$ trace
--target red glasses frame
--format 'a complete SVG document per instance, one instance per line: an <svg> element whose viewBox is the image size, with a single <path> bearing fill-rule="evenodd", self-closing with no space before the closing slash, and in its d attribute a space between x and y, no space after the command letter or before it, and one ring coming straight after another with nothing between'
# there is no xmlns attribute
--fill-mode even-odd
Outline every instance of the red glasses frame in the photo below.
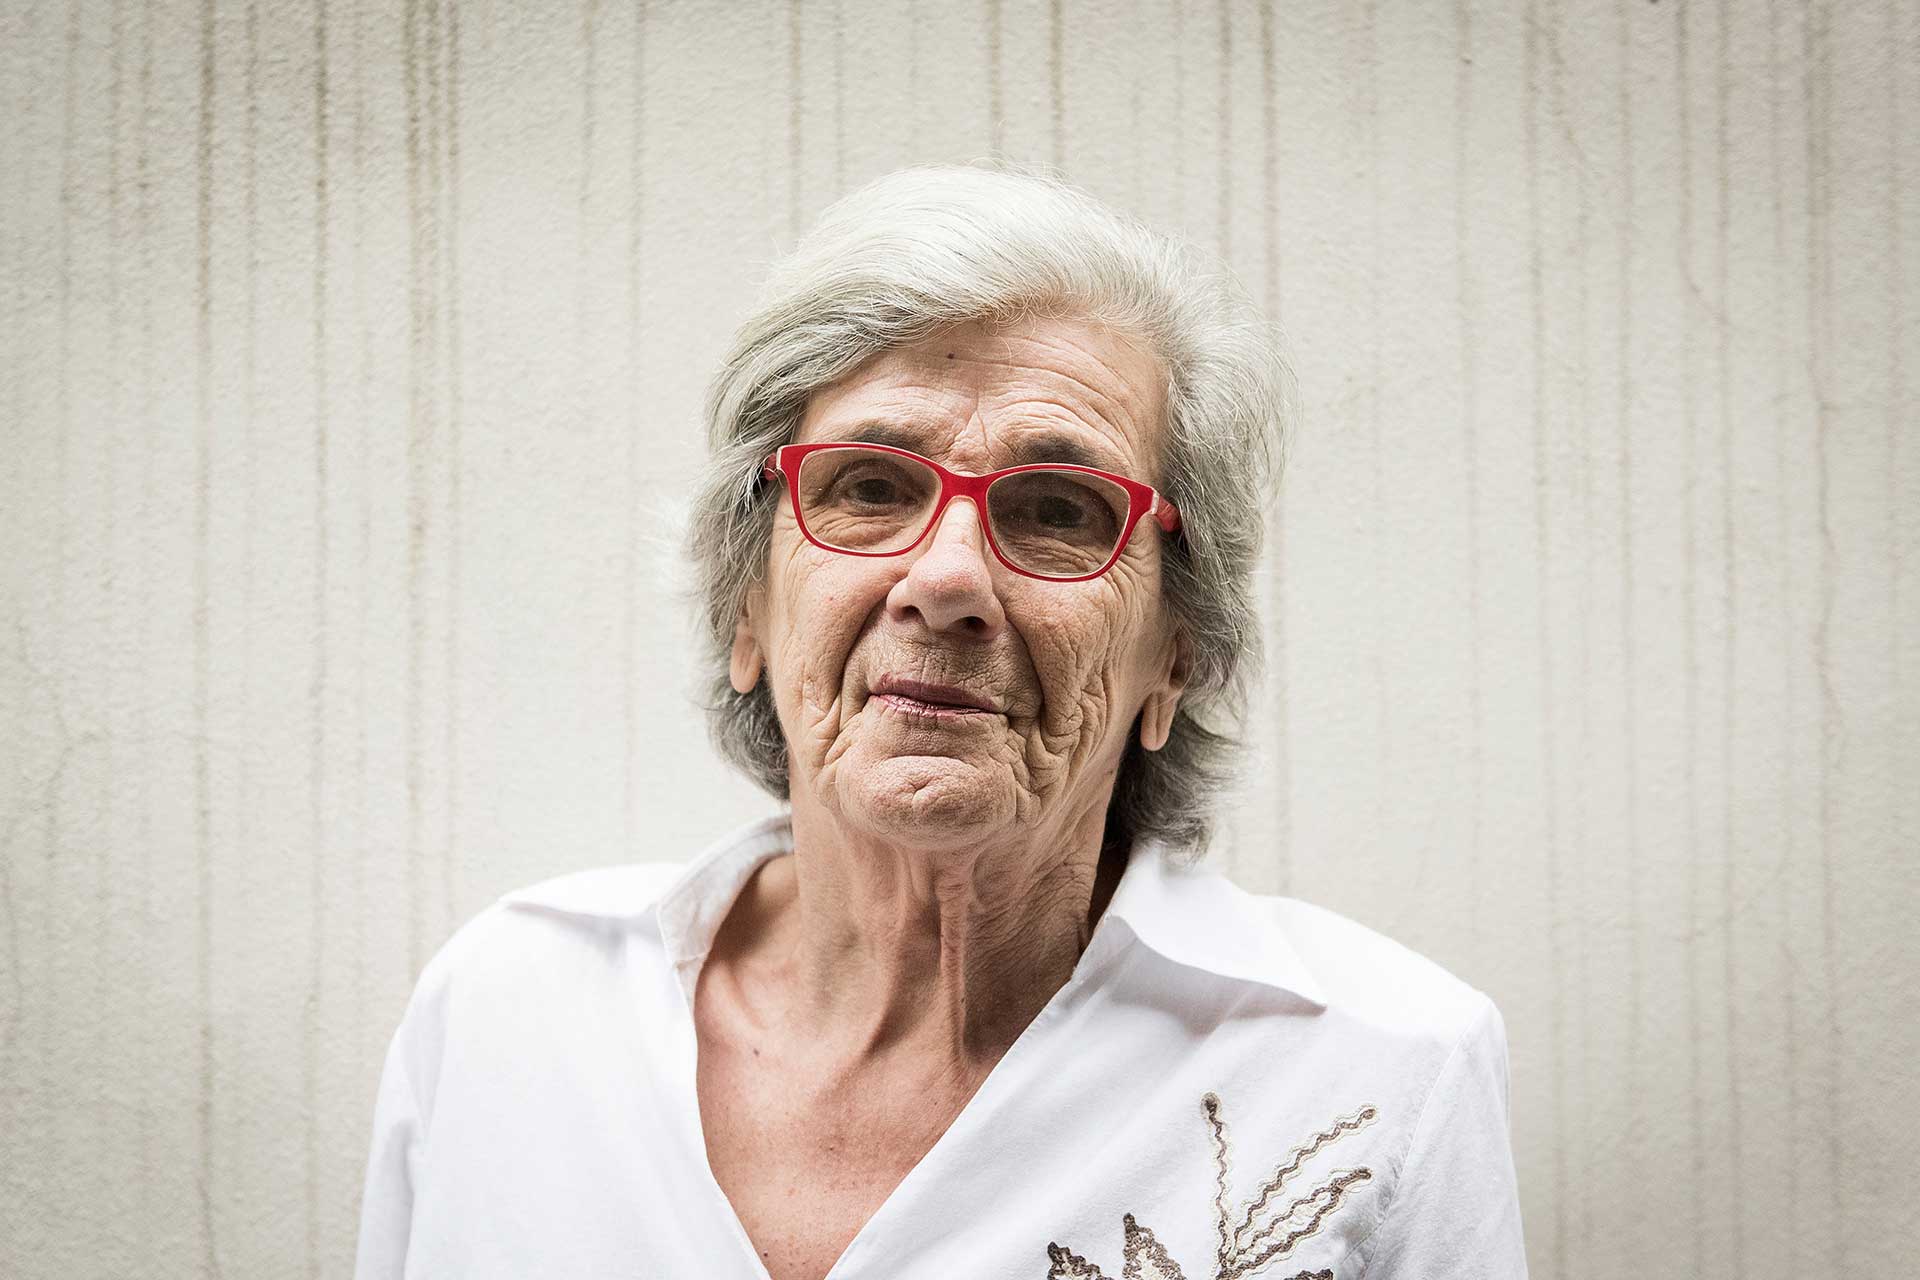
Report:
<svg viewBox="0 0 1920 1280"><path fill-rule="evenodd" d="M1105 574L1119 559L1140 519L1151 514L1162 530L1170 534L1180 529L1179 510L1153 487L1120 475L1095 468L1067 463L1041 463L1025 464L979 475L952 471L919 454L891 446L854 441L833 441L783 445L762 465L765 477L784 476L796 522L808 543L838 554L875 558L903 555L920 545L938 525L948 503L957 496L973 501L987 544L998 561L1014 573L1049 582L1080 582ZM1032 471L1064 471L1092 475L1118 485L1128 495L1128 513L1110 559L1091 573L1062 577L1033 573L1014 564L997 544L985 506L988 488L995 482L1008 476ZM829 545L812 535L802 514L798 480L801 465L807 455L818 451L850 448L877 451L904 457L924 464L938 476L942 486L925 528L912 544L892 551L855 551Z"/></svg>

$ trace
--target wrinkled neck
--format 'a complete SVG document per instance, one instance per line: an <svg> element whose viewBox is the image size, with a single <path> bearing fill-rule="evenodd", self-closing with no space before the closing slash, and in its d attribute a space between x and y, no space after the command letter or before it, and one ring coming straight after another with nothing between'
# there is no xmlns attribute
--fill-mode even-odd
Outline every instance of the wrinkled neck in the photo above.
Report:
<svg viewBox="0 0 1920 1280"><path fill-rule="evenodd" d="M754 966L775 996L788 1041L811 1046L842 1071L895 1060L940 1064L932 1069L976 1073L989 1069L1072 975L1125 865L1125 849L1103 849L1103 812L1038 837L1022 833L961 848L918 848L845 831L824 814L799 804L793 818L794 852L763 869L752 910L765 936Z"/></svg>

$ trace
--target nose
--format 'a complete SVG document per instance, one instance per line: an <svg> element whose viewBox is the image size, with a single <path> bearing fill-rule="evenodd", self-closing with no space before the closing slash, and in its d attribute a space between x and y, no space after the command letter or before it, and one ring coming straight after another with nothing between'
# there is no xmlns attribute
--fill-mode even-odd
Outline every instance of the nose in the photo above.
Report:
<svg viewBox="0 0 1920 1280"><path fill-rule="evenodd" d="M917 619L936 632L957 632L977 639L992 639L1005 625L1005 615L996 592L980 512L971 498L952 498L923 542L912 554L909 570L893 587L886 598L889 617L902 623Z"/></svg>

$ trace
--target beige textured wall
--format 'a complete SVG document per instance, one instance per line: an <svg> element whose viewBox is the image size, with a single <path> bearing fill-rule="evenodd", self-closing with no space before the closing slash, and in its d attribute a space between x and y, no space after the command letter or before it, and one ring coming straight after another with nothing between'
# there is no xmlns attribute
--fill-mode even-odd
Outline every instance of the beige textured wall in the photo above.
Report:
<svg viewBox="0 0 1920 1280"><path fill-rule="evenodd" d="M0 932L0 1273L23 1277L347 1275L375 1076L414 973L454 925L512 885L629 856L680 856L766 802L712 762L693 710L672 557L704 381L766 263L840 190L905 161L1001 153L1052 161L1095 192L1223 251L1290 331L1304 420L1266 583L1273 662L1251 781L1217 858L1247 885L1320 900L1434 955L1501 1001L1513 1043L1515 1135L1534 1273L1548 1277L1908 1276L1920 1249L1920 975L1912 919L1920 909L1920 444L1911 379L1920 377L1920 10L1908 3L1018 3L600 4L9 2L0 11Z"/></svg>

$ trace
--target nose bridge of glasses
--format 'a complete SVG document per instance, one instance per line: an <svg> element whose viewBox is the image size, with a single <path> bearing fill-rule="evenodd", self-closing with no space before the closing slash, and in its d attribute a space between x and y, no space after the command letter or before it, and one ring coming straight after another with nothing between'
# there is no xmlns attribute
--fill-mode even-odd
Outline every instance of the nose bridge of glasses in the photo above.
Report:
<svg viewBox="0 0 1920 1280"><path fill-rule="evenodd" d="M970 510L973 527L972 541L982 556L990 554L987 545L985 498L984 490L978 493L965 493L956 486L949 488L940 496L928 518L928 526L921 539L929 547L943 536L943 530L953 512L964 504Z"/></svg>

